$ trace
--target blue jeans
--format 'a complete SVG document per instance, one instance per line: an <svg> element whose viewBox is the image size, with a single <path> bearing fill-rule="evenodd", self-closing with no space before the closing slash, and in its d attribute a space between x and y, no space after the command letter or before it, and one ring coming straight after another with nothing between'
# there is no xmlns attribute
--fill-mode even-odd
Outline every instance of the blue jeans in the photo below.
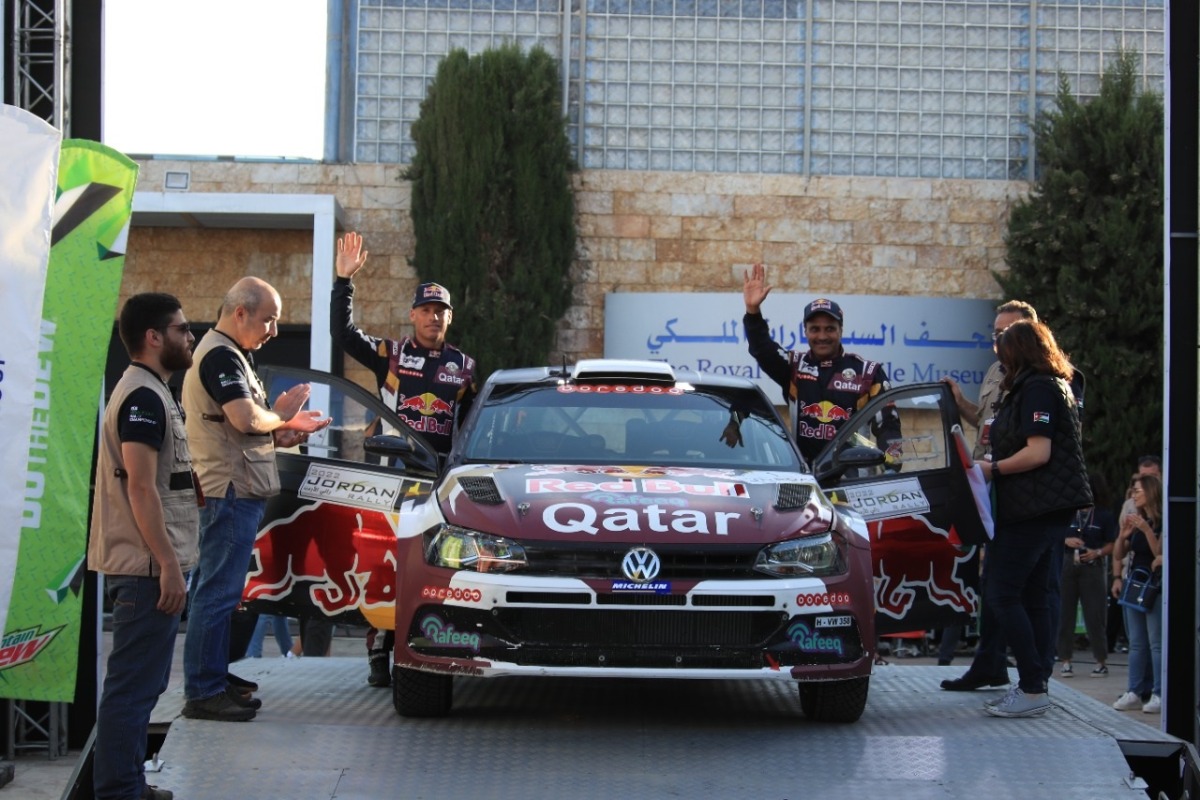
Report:
<svg viewBox="0 0 1200 800"><path fill-rule="evenodd" d="M1057 582L1058 576L1053 574L1054 548L1061 549L1066 525L1037 520L998 525L994 541L988 546L985 607L990 604L1017 662L1020 688L1025 693L1044 693L1047 666L1053 659L1054 619L1049 606L1053 597L1057 601L1057 587L1051 587L1051 581Z"/></svg>
<svg viewBox="0 0 1200 800"><path fill-rule="evenodd" d="M112 648L107 660L107 669L97 715L94 757L94 796L99 800L125 800L141 797L145 784L143 765L146 755L148 722L157 699L168 686L180 616L165 614L156 608L161 593L158 577L105 576L105 590L112 603Z"/></svg>
<svg viewBox="0 0 1200 800"><path fill-rule="evenodd" d="M192 577L189 604L189 615L184 648L184 687L186 700L204 700L225 691L228 669L231 616L241 600L256 534L265 510L266 501L261 499L238 499L230 486L224 498L207 498L200 514L199 560Z"/></svg>
<svg viewBox="0 0 1200 800"><path fill-rule="evenodd" d="M260 614L246 652L246 657L262 658L263 644L267 627L271 627L276 642L282 656L291 651L293 644L288 625L288 617L279 615Z"/></svg>
<svg viewBox="0 0 1200 800"><path fill-rule="evenodd" d="M1123 607L1125 625L1129 646L1128 690L1144 697L1149 693L1161 696L1162 660L1162 595L1160 594L1149 611L1143 612Z"/></svg>

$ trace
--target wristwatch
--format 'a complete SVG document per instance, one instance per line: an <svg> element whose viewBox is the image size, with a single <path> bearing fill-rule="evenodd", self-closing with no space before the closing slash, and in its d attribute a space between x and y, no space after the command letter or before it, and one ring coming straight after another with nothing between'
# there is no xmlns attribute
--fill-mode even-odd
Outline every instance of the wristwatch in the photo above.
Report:
<svg viewBox="0 0 1200 800"><path fill-rule="evenodd" d="M991 461L991 475L993 480L1001 474L998 464L998 461Z"/></svg>

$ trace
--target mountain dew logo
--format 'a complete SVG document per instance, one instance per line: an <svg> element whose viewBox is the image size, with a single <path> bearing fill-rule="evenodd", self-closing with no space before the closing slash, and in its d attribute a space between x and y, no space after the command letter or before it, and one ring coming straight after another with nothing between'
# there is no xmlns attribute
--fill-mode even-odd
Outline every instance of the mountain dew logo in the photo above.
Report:
<svg viewBox="0 0 1200 800"><path fill-rule="evenodd" d="M36 628L31 628L6 634L0 644L0 670L18 666L33 661L49 644L65 626L61 626L45 632L40 632L40 625Z"/></svg>

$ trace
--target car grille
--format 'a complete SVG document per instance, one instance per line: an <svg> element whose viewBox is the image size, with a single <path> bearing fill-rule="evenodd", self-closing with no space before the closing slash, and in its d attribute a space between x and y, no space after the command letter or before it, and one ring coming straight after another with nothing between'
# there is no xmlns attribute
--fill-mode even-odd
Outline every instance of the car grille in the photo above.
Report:
<svg viewBox="0 0 1200 800"><path fill-rule="evenodd" d="M786 615L776 611L752 612L703 612L681 611L648 612L631 610L523 609L506 608L497 610L496 617L500 625L513 633L516 639L530 645L573 646L582 640L592 646L631 647L635 646L730 647L763 646L787 621Z"/></svg>
<svg viewBox="0 0 1200 800"><path fill-rule="evenodd" d="M479 631L482 639L479 651L434 646L422 638L418 624L410 629L409 645L419 652L437 656L478 658L528 665L560 666L757 669L772 664L782 666L849 663L862 657L863 651L856 627L838 632L845 645L843 654L800 652L787 643L787 628L795 620L778 611L698 611L665 609L501 608L490 611L448 606L432 606L419 609L415 619L434 613L458 631Z"/></svg>
<svg viewBox="0 0 1200 800"><path fill-rule="evenodd" d="M463 476L459 478L459 483L470 499L477 503L488 505L497 505L502 504L504 500L492 476Z"/></svg>
<svg viewBox="0 0 1200 800"><path fill-rule="evenodd" d="M753 569L759 546L740 547L728 545L716 547L678 546L664 546L654 545L653 549L661 561L661 570L654 580L717 579L766 579L770 577ZM538 542L523 541L529 567L522 571L522 575L607 579L625 579L621 569L622 561L632 545L613 546L577 544L548 546Z"/></svg>
<svg viewBox="0 0 1200 800"><path fill-rule="evenodd" d="M783 511L806 507L812 495L812 487L806 484L779 484L775 506L779 510Z"/></svg>

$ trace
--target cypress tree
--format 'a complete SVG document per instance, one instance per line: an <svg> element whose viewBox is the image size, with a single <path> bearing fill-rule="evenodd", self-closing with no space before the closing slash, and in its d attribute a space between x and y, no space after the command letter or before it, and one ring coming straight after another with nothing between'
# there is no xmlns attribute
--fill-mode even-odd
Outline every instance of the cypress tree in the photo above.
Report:
<svg viewBox="0 0 1200 800"><path fill-rule="evenodd" d="M453 50L440 64L411 132L417 149L407 176L412 180L411 214L415 233L415 267L422 281L435 280L450 289L456 307L450 340L477 359L484 370L546 363L553 344L556 324L571 304L572 288L569 273L575 246L574 200L570 180L572 165L561 105L558 69L555 60L539 46L524 54L515 43L471 57L462 49Z"/></svg>
<svg viewBox="0 0 1200 800"><path fill-rule="evenodd" d="M1129 52L1120 54L1103 74L1099 95L1085 103L1073 96L1066 77L1060 77L1055 108L1039 116L1034 128L1040 169L1030 194L1012 208L1006 236L1008 273L995 275L1007 297L1030 301L1087 380L1083 434L1088 470L1101 473L1114 486L1124 486L1140 454L1161 454L1164 368L1162 361L1163 311L1163 107L1160 95L1138 91L1137 57Z"/></svg>

